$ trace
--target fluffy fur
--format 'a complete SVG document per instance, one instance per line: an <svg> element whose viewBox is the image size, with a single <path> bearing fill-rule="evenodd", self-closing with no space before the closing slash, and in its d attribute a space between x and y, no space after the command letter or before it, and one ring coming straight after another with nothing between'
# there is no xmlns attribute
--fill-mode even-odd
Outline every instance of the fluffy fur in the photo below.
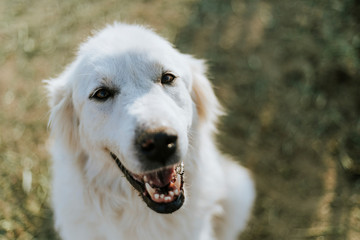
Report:
<svg viewBox="0 0 360 240"><path fill-rule="evenodd" d="M250 214L255 195L253 181L248 171L219 153L214 143L213 136L217 119L221 112L221 108L206 76L206 68L204 62L180 53L165 40L150 30L141 26L116 23L98 32L82 44L75 60L58 78L47 81L47 86L51 111L50 122L52 145L51 152L53 160L53 192L52 196L56 228L63 239L170 239L174 240L179 239L235 239L245 226ZM141 174L143 162L135 156L133 144L135 132L139 126L147 128L171 127L177 131L178 139L179 155L185 166L184 181L185 203L180 209L170 214L159 214L148 208L138 193L128 182L109 154L108 150L116 152L124 166L132 172ZM104 102L95 101L89 97L97 87L104 85L118 89L115 96ZM168 86L162 85L158 80L163 71L171 71L176 77L175 82Z"/></svg>

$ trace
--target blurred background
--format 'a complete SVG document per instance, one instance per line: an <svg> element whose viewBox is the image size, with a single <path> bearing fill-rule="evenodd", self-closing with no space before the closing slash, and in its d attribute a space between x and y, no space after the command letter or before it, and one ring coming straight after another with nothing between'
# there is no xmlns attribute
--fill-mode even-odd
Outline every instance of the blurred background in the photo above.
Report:
<svg viewBox="0 0 360 240"><path fill-rule="evenodd" d="M53 227L52 211L49 203L51 171L51 164L47 148L47 122L49 114L42 80L57 76L74 58L77 47L95 29L99 29L116 20L149 25L174 44L183 52L193 54L197 57L207 59L210 67L209 75L215 86L218 97L229 112L220 123L219 146L224 152L233 156L252 171L257 185L258 197L248 227L239 239L247 240L332 239L351 240L360 239L360 182L359 178L360 142L360 2L356 0L266 0L186 0L178 1L152 0L114 1L96 0L91 1L79 0L52 1L0 0L0 212L0 239L58 239Z"/></svg>

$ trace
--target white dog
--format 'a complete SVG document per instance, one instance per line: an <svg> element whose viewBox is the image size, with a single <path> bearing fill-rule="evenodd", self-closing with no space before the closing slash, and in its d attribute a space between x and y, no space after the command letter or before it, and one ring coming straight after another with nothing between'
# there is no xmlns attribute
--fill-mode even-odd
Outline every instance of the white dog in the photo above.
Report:
<svg viewBox="0 0 360 240"><path fill-rule="evenodd" d="M206 68L203 61L180 53L165 40L145 27L115 23L99 32L82 44L76 59L58 78L47 81L51 109L50 122L52 139L53 175L53 203L56 227L63 239L89 240L94 239L172 239L204 239L235 239L247 223L255 196L254 184L248 171L218 152L213 139L217 117L221 113L219 104L205 73Z"/></svg>

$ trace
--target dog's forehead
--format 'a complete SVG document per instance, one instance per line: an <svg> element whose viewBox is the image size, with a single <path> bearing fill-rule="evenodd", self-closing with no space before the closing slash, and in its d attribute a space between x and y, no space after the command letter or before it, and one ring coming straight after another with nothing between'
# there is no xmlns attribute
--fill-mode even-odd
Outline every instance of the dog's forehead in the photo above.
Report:
<svg viewBox="0 0 360 240"><path fill-rule="evenodd" d="M145 52L154 56L171 55L175 56L180 54L172 47L170 43L149 29L136 25L114 24L99 32L82 44L79 51L79 56L86 56L90 59L95 59L99 56L120 56L129 52Z"/></svg>
<svg viewBox="0 0 360 240"><path fill-rule="evenodd" d="M140 26L120 24L114 24L101 31L82 44L78 53L78 60L80 67L77 68L77 73L79 77L77 82L83 82L81 86L87 85L88 92L104 83L104 79L113 86L117 86L124 89L128 86L132 88L134 83L140 83L139 87L146 87L145 85L151 82L146 80L156 81L165 72L171 72L183 80L188 89L191 85L191 70L186 57L178 51L167 41L149 29Z"/></svg>
<svg viewBox="0 0 360 240"><path fill-rule="evenodd" d="M155 73L161 71L177 71L179 75L187 71L182 54L177 51L170 43L149 29L139 26L134 25L116 24L108 27L95 35L86 42L81 45L78 56L82 58L85 63L98 73L107 75L108 74L141 74L141 72L149 74Z"/></svg>

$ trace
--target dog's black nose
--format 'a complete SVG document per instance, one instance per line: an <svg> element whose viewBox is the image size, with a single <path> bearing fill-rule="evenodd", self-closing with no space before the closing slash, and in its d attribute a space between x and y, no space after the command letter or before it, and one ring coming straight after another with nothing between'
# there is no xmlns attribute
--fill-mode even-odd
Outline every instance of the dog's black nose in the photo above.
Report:
<svg viewBox="0 0 360 240"><path fill-rule="evenodd" d="M152 131L144 131L139 134L136 142L140 150L140 153L144 156L149 160L163 164L165 164L176 151L177 147L177 140L178 138L175 130L167 128L168 129L164 129Z"/></svg>

